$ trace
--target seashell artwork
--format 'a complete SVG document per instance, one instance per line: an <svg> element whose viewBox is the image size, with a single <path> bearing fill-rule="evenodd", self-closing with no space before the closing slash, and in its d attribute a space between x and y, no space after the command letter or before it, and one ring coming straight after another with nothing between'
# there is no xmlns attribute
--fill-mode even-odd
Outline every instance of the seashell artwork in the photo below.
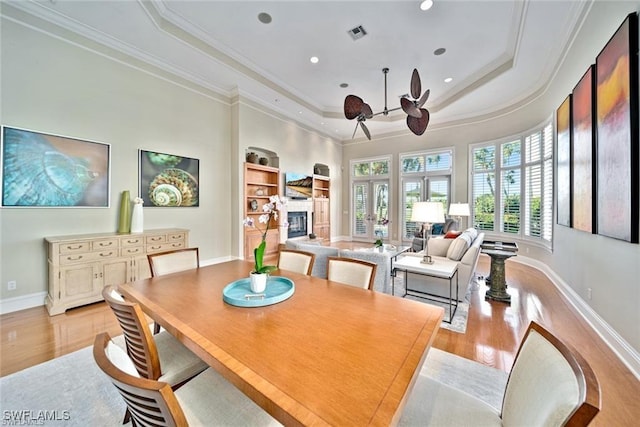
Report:
<svg viewBox="0 0 640 427"><path fill-rule="evenodd" d="M198 160L179 156L141 150L141 194L147 206L170 207L186 207L199 205Z"/></svg>
<svg viewBox="0 0 640 427"><path fill-rule="evenodd" d="M3 162L3 186L2 201L4 206L108 206L108 188L105 183L107 179L109 146L107 145L44 134L18 129L4 127Z"/></svg>

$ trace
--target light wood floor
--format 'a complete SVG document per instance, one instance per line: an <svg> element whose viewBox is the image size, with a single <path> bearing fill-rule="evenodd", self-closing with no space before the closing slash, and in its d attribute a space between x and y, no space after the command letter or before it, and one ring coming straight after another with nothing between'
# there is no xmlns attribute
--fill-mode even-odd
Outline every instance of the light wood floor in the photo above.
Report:
<svg viewBox="0 0 640 427"><path fill-rule="evenodd" d="M490 366L507 371L511 368L519 343L529 322L534 319L580 351L589 362L597 375L601 388L602 403L600 412L591 425L600 426L625 426L635 424L640 417L640 382L619 360L615 355L541 272L515 262L507 261L507 279L512 297L511 304L484 301L485 288L481 286L472 293L467 330L464 335L441 329L435 341L435 347ZM90 345L98 332L107 331L113 336L121 333L115 318L104 302L70 310L50 318L43 306L0 316L1 348L0 357L0 376L4 376ZM489 259L482 255L477 270L478 275L487 275L489 270ZM345 248L353 244L340 244Z"/></svg>

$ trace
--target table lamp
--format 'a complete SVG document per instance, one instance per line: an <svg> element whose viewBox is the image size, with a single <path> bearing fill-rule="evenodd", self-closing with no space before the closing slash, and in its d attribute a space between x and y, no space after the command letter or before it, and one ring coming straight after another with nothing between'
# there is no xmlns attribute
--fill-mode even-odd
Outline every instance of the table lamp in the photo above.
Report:
<svg viewBox="0 0 640 427"><path fill-rule="evenodd" d="M426 232L423 232L423 249L424 255L421 263L428 264L432 264L433 262L431 258L428 254L428 234L430 234L432 225L434 223L440 223L445 221L444 214L444 209L441 202L425 202L414 202L412 209L411 221L426 223Z"/></svg>
<svg viewBox="0 0 640 427"><path fill-rule="evenodd" d="M451 216L455 216L462 229L462 225L461 221L463 216L467 217L470 216L470 209L468 203L450 203L449 214Z"/></svg>

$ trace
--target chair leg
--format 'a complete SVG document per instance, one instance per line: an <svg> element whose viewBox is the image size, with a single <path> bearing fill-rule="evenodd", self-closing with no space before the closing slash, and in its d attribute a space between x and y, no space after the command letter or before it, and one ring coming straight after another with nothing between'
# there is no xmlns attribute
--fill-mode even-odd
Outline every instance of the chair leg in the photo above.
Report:
<svg viewBox="0 0 640 427"><path fill-rule="evenodd" d="M134 426L135 424L131 418L131 414L128 408L127 408L124 416L123 423L121 424L125 425L129 423L130 420Z"/></svg>
<svg viewBox="0 0 640 427"><path fill-rule="evenodd" d="M153 333L154 335L159 333L160 331L160 325L156 322L154 322L154 326Z"/></svg>

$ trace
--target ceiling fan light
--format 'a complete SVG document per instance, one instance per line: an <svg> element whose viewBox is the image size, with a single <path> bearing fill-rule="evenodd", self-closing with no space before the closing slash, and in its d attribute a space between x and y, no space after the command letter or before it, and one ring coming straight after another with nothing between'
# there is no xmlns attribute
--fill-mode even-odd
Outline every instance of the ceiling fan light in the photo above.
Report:
<svg viewBox="0 0 640 427"><path fill-rule="evenodd" d="M420 5L420 9L424 11L429 10L433 5L433 0L423 0Z"/></svg>

